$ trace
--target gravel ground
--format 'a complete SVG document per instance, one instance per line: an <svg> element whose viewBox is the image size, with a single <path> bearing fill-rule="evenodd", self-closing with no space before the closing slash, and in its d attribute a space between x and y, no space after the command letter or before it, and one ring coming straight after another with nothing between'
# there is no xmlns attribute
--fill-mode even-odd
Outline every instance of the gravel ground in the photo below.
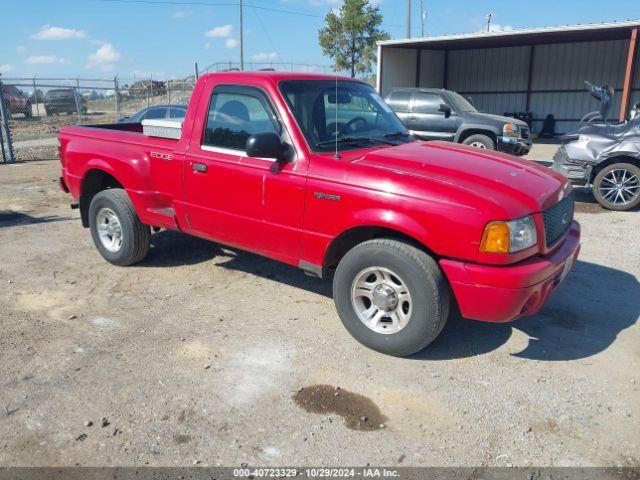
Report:
<svg viewBox="0 0 640 480"><path fill-rule="evenodd" d="M391 358L364 348L347 334L335 313L328 283L273 261L172 232L156 233L149 257L139 266L118 269L102 260L64 194L57 190L58 163L40 161L0 167L0 318L0 465L208 465L312 465L561 466L640 466L640 283L640 212L621 213L602 211L588 194L580 193L577 217L583 228L583 250L578 264L539 315L501 326L451 318L439 340L410 359Z"/></svg>

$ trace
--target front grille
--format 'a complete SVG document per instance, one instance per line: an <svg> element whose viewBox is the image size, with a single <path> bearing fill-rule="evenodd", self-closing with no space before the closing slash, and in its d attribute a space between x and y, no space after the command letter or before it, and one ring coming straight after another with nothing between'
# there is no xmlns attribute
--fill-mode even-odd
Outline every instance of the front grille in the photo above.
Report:
<svg viewBox="0 0 640 480"><path fill-rule="evenodd" d="M547 247L550 247L560 240L569 228L572 222L574 215L574 196L570 195L543 212L543 218L545 230L545 238Z"/></svg>
<svg viewBox="0 0 640 480"><path fill-rule="evenodd" d="M530 132L529 128L525 127L522 127L521 130L521 137L524 139L528 139L530 136Z"/></svg>

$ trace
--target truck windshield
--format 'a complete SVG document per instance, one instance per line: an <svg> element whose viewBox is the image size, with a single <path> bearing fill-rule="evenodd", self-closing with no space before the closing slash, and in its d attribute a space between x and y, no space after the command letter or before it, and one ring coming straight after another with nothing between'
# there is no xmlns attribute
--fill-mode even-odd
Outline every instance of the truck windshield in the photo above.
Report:
<svg viewBox="0 0 640 480"><path fill-rule="evenodd" d="M459 94L455 92L448 92L448 98L450 105L455 112L470 112L477 113L477 110L469 101Z"/></svg>
<svg viewBox="0 0 640 480"><path fill-rule="evenodd" d="M338 150L346 150L366 146L403 143L414 140L396 115L370 85L354 81L343 81L325 80L282 81L279 86L281 92L286 99L297 122L312 150L324 152L333 150L337 146Z"/></svg>

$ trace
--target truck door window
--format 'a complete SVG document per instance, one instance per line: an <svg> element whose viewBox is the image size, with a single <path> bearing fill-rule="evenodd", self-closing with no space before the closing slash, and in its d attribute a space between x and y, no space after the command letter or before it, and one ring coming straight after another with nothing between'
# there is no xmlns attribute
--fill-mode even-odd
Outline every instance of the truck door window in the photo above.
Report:
<svg viewBox="0 0 640 480"><path fill-rule="evenodd" d="M439 113L439 108L442 103L445 103L442 98L438 95L427 93L421 93L419 92L415 94L413 109L414 113L422 113L424 114Z"/></svg>
<svg viewBox="0 0 640 480"><path fill-rule="evenodd" d="M269 132L280 134L280 129L274 117L274 113L260 94L240 93L222 91L218 92L214 91L210 104L203 144L209 146L240 150L244 151L248 137L256 133Z"/></svg>
<svg viewBox="0 0 640 480"><path fill-rule="evenodd" d="M387 103L394 111L399 112L409 112L409 105L411 97L412 92L403 90L395 90L397 91L392 91L387 99Z"/></svg>

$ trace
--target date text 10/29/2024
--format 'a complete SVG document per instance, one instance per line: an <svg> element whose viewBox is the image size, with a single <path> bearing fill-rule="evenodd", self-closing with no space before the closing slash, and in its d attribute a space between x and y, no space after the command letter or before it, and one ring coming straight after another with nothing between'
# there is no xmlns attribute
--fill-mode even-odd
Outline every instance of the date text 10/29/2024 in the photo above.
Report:
<svg viewBox="0 0 640 480"><path fill-rule="evenodd" d="M295 477L300 476L308 478L397 478L399 474L398 470L385 468L379 468L367 467L365 468L304 468L300 469L294 468L242 468L233 470L233 476L240 478L272 478Z"/></svg>

